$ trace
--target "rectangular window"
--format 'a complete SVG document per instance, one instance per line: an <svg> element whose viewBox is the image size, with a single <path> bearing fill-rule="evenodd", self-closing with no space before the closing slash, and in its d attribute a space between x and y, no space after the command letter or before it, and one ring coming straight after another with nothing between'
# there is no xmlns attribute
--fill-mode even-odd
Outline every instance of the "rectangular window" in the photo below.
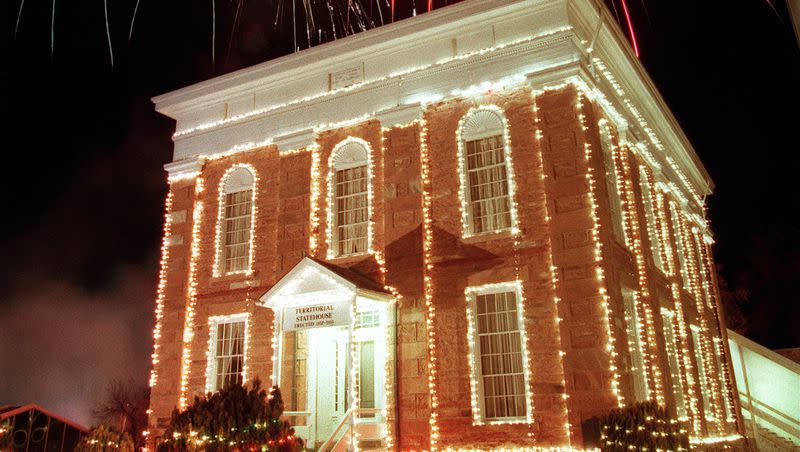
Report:
<svg viewBox="0 0 800 452"><path fill-rule="evenodd" d="M664 267L661 254L661 244L656 223L656 217L654 195L653 188L651 185L649 177L644 167L640 167L640 180L642 195L644 202L645 213L647 222L648 235L651 246L653 261L656 267L663 271Z"/></svg>
<svg viewBox="0 0 800 452"><path fill-rule="evenodd" d="M674 395L676 402L676 411L679 419L686 419L687 415L682 374L683 371L678 360L678 352L679 348L677 344L674 330L675 326L673 322L674 318L674 314L670 311L666 310L662 310L662 317L666 348L670 372Z"/></svg>
<svg viewBox="0 0 800 452"><path fill-rule="evenodd" d="M682 276L683 286L685 289L690 290L691 286L687 260L687 254L686 245L683 241L682 227L681 220L674 204L670 203L670 210L674 234L674 239L677 247L680 270Z"/></svg>
<svg viewBox="0 0 800 452"><path fill-rule="evenodd" d="M635 295L632 291L623 289L623 297L625 312L626 330L630 353L631 365L631 375L633 382L635 396L637 401L644 401L648 399L649 392L645 367L644 352L642 348L642 344L644 340L643 333L640 329L635 303Z"/></svg>
<svg viewBox="0 0 800 452"><path fill-rule="evenodd" d="M606 184L609 200L610 213L613 233L615 237L626 244L626 233L624 227L624 215L621 198L621 192L617 183L617 172L614 160L614 147L609 133L606 128L601 127L600 135L605 168L605 176Z"/></svg>
<svg viewBox="0 0 800 452"><path fill-rule="evenodd" d="M359 311L356 313L355 324L355 329L376 327L380 325L380 312L377 310L368 310L366 311Z"/></svg>
<svg viewBox="0 0 800 452"><path fill-rule="evenodd" d="M225 274L245 271L249 270L249 262L252 204L252 189L237 192L225 194L225 202L223 240L223 270Z"/></svg>
<svg viewBox="0 0 800 452"><path fill-rule="evenodd" d="M693 345L698 374L700 382L700 386L702 395L703 408L706 419L713 419L713 416L711 406L711 392L709 386L708 377L706 373L705 362L701 348L701 342L702 338L698 327L692 325L691 329Z"/></svg>
<svg viewBox="0 0 800 452"><path fill-rule="evenodd" d="M525 356L516 291L503 291L494 293L475 293L469 298L471 330L474 334L473 361L480 392L477 398L481 406L482 418L489 420L521 420L527 418Z"/></svg>
<svg viewBox="0 0 800 452"><path fill-rule="evenodd" d="M375 382L375 345L374 341L357 342L359 357L359 370L357 383L358 387L359 407L363 409L373 409L376 407ZM375 417L375 413L367 413L358 416L362 418L370 418Z"/></svg>
<svg viewBox="0 0 800 452"><path fill-rule="evenodd" d="M512 226L507 170L505 158L505 150L502 135L489 137L466 142L466 163L467 179L469 187L469 207L472 220L472 233L490 232L507 229Z"/></svg>
<svg viewBox="0 0 800 452"><path fill-rule="evenodd" d="M336 236L335 243L337 255L345 255L362 253L368 251L368 225L369 219L368 196L368 169L366 165L347 169L337 170L335 174L335 188Z"/></svg>
<svg viewBox="0 0 800 452"><path fill-rule="evenodd" d="M215 323L211 333L215 339L212 344L213 349L212 360L212 379L209 390L216 391L232 384L242 384L245 355L246 320L228 320Z"/></svg>

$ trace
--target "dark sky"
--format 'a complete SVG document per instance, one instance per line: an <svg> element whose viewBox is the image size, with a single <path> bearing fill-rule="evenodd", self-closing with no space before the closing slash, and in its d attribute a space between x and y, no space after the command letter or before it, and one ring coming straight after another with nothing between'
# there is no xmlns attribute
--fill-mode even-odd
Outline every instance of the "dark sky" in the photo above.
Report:
<svg viewBox="0 0 800 452"><path fill-rule="evenodd" d="M50 51L50 0L26 0L16 40L14 28L19 0L5 1L0 12L0 87L3 140L0 182L4 199L0 230L0 360L0 404L34 401L89 425L91 409L111 379L147 381L158 255L166 184L162 165L171 159L173 122L155 113L149 97L292 51L290 18L282 18L276 31L274 1L244 2L240 24L227 52L233 14L238 0L217 2L217 64L210 61L211 2L141 0L132 41L126 39L135 0L109 0L109 14L115 64L112 70L109 60L102 1L57 3L52 57ZM783 2L775 0L776 12L766 0L719 2L629 0L638 32L643 61L717 184L708 212L717 238L716 255L728 286L750 294L746 310L752 339L774 348L800 346L799 310L795 285L800 267L796 213L800 87L800 55ZM408 16L411 3L398 1L398 17Z"/></svg>

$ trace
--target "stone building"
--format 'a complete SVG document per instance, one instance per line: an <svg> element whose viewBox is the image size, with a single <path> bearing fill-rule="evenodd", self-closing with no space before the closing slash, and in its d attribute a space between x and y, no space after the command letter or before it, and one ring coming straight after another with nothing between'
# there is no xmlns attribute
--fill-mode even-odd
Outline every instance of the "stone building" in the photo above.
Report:
<svg viewBox="0 0 800 452"><path fill-rule="evenodd" d="M471 0L257 65L155 98L156 110L177 120L173 163L166 164L169 182L151 378L151 437L157 438L174 406L184 406L196 394L255 377L282 387L288 418L311 448L332 445L379 449L585 448L590 445L584 422L616 407L653 399L686 425L695 444L719 444L740 438L742 427L727 345L703 203L714 187L693 149L604 5L592 0Z"/></svg>

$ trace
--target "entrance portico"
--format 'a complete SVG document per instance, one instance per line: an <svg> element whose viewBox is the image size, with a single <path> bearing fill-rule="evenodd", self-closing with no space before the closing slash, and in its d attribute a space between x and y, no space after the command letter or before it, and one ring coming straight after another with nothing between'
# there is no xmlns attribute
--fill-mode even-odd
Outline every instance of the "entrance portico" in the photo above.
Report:
<svg viewBox="0 0 800 452"><path fill-rule="evenodd" d="M295 429L296 434L305 439L309 450L344 450L358 442L379 445L389 432L387 409L395 405L388 399L387 388L393 386L395 352L394 297L379 284L353 271L306 257L260 299L263 305L273 310L275 317L273 344L273 369L272 382L281 388L285 405L284 414Z"/></svg>

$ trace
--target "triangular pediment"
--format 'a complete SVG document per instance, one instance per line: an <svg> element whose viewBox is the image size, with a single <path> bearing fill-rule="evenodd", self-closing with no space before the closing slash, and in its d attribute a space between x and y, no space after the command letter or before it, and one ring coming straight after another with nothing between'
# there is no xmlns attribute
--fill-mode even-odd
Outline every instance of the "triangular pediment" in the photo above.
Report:
<svg viewBox="0 0 800 452"><path fill-rule="evenodd" d="M305 256L301 261L260 298L261 304L268 307L276 307L291 304L301 304L310 299L318 299L322 297L329 299L348 299L360 294L366 293L376 298L392 298L390 294L381 291L376 283L354 273L348 278L349 270L336 267L330 264L320 262Z"/></svg>

